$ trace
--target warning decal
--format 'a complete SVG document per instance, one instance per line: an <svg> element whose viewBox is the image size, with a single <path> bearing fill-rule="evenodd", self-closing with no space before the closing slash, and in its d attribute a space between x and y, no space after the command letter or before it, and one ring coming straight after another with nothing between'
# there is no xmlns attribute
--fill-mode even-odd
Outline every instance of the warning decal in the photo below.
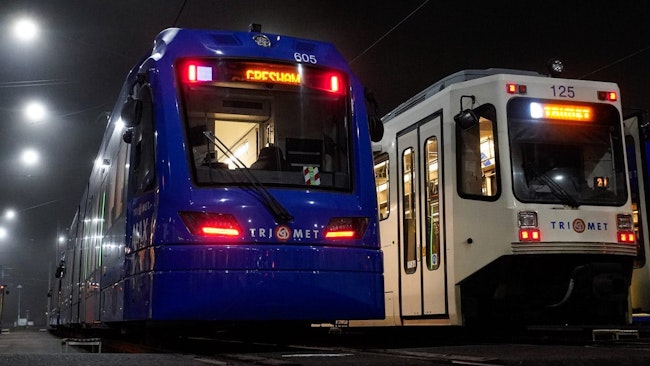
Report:
<svg viewBox="0 0 650 366"><path fill-rule="evenodd" d="M318 167L310 166L305 166L304 168L303 166L303 171L305 183L307 185L320 185L320 180L319 171Z"/></svg>

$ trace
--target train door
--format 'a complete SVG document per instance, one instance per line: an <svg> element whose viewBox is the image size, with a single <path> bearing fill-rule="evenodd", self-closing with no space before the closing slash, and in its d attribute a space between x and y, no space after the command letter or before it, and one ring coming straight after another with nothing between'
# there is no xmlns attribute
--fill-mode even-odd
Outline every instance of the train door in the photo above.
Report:
<svg viewBox="0 0 650 366"><path fill-rule="evenodd" d="M125 320L147 319L151 314L154 257L152 243L152 234L155 220L156 202L155 188L156 184L155 157L155 125L153 113L152 90L148 83L140 88L138 94L142 103L142 113L133 130L130 149L128 177L126 244L129 252L125 258L125 268L124 306L123 315Z"/></svg>
<svg viewBox="0 0 650 366"><path fill-rule="evenodd" d="M444 240L441 229L443 221L442 212L441 175L441 115L435 113L399 133L397 137L398 156L399 204L399 227L401 260L400 265L400 291L401 315L406 318L411 317L442 315L447 313L446 284L444 254Z"/></svg>

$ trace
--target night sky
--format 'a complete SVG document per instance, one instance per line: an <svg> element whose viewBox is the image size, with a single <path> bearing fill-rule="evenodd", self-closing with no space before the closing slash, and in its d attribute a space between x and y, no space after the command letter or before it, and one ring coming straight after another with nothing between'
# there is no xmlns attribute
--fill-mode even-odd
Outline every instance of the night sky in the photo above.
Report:
<svg viewBox="0 0 650 366"><path fill-rule="evenodd" d="M647 24L650 19L650 3L646 1L611 2L591 1L503 1L475 2L408 0L391 1L324 0L320 1L272 0L257 1L227 0L0 0L0 189L0 214L10 207L17 211L17 217L11 223L1 216L0 226L7 228L7 237L0 240L0 283L7 284L11 293L5 297L4 325L12 324L17 316L17 285L21 285L21 312L37 324L45 324L48 284L57 262L56 239L70 225L96 155L106 123L106 113L111 111L127 72L151 47L154 38L162 30L171 26L236 30L247 30L250 23L261 23L265 32L332 42L351 64L353 70L365 85L374 91L380 105L380 113L384 114L424 88L447 75L463 69L514 68L544 72L546 60L554 57L563 60L566 67L565 77L610 81L619 83L625 114L650 108L650 32ZM11 30L14 21L20 16L30 16L40 24L40 36L30 44L17 42ZM39 100L47 106L48 116L41 122L29 123L23 115L23 108L29 100ZM29 146L39 151L41 159L36 166L26 167L19 162L20 152Z"/></svg>

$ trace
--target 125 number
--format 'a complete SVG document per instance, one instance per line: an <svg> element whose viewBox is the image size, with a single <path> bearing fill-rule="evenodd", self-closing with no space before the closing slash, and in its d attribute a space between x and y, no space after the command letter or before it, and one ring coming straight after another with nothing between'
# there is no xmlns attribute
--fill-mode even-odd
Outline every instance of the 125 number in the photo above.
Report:
<svg viewBox="0 0 650 366"><path fill-rule="evenodd" d="M314 64L318 63L315 55L307 54L296 52L294 54L294 59L298 62L309 63Z"/></svg>
<svg viewBox="0 0 650 366"><path fill-rule="evenodd" d="M575 97L575 91L573 86L556 85L552 85L551 88L554 97L573 98Z"/></svg>

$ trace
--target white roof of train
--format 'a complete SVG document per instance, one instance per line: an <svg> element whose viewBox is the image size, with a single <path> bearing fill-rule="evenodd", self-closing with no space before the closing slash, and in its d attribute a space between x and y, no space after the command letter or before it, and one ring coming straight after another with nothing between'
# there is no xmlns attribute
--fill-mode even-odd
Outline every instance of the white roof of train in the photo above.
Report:
<svg viewBox="0 0 650 366"><path fill-rule="evenodd" d="M431 96L436 94L451 85L470 80L498 74L537 76L543 76L542 74L532 71L498 68L490 68L488 69L475 69L463 70L447 76L431 85L406 101L382 117L384 123L421 102Z"/></svg>

